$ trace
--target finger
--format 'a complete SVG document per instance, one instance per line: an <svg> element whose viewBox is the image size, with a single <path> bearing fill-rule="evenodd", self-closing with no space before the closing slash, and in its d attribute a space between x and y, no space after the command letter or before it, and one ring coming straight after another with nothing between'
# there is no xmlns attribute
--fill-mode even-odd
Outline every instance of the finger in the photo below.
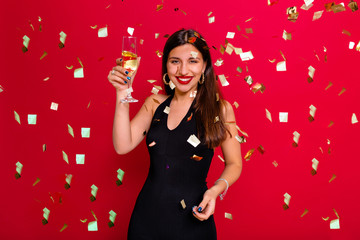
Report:
<svg viewBox="0 0 360 240"><path fill-rule="evenodd" d="M111 70L108 76L108 79L111 83L116 82L123 85L128 83L129 79L129 77L126 77L122 75L119 76L119 74L115 72L117 71L112 70L112 72ZM114 75L113 73L114 71Z"/></svg>
<svg viewBox="0 0 360 240"><path fill-rule="evenodd" d="M118 58L117 60L116 58L116 64L120 66L122 66L123 59L122 58Z"/></svg>

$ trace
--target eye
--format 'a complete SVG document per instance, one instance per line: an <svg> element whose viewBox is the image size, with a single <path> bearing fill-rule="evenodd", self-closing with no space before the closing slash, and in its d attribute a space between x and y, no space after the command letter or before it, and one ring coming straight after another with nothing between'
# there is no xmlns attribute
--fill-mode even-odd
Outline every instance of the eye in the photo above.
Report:
<svg viewBox="0 0 360 240"><path fill-rule="evenodd" d="M177 60L171 60L170 63L172 64L176 64L180 62Z"/></svg>
<svg viewBox="0 0 360 240"><path fill-rule="evenodd" d="M191 62L189 63L198 63L200 61L193 59L189 61Z"/></svg>

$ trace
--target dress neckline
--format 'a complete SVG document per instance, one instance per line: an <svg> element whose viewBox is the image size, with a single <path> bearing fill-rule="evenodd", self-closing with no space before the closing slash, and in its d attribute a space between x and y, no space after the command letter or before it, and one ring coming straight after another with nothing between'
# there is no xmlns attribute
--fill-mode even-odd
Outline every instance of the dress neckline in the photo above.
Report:
<svg viewBox="0 0 360 240"><path fill-rule="evenodd" d="M175 128L171 129L168 126L168 118L169 114L166 114L166 122L165 120L166 129L171 132L174 131L180 127L180 126L184 121L187 116L188 116L192 109L195 101L195 98L194 98L188 110L182 119L179 123ZM173 99L173 95L172 95L167 99L167 103L166 106L170 107L172 99ZM171 112L171 109L170 110Z"/></svg>

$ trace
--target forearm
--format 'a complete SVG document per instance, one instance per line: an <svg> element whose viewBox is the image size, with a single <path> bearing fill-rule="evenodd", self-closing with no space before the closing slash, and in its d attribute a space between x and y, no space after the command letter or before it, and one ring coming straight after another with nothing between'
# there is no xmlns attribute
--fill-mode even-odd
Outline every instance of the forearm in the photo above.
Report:
<svg viewBox="0 0 360 240"><path fill-rule="evenodd" d="M225 181L223 180L216 181L212 187L209 189L214 192L216 196L220 195L222 193L227 189L227 185L226 182L227 180L229 187L234 183L235 183L240 176L242 169L242 165L234 162L235 163L230 163L225 166L224 170L219 178L220 179L225 179L226 181Z"/></svg>
<svg viewBox="0 0 360 240"><path fill-rule="evenodd" d="M113 143L115 150L118 154L124 154L130 151L132 142L131 131L130 119L129 112L129 103L121 103L121 99L124 99L126 95L126 91L117 91L116 96L116 104L114 117L113 128Z"/></svg>

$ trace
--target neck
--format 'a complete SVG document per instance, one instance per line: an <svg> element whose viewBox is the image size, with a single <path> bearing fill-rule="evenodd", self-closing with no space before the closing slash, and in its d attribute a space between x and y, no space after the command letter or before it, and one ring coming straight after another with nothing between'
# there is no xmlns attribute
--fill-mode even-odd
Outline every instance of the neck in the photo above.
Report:
<svg viewBox="0 0 360 240"><path fill-rule="evenodd" d="M193 101L195 97L193 96L194 92L195 90L196 92L196 89L188 92L182 92L176 91L176 88L175 91L173 99L178 102L180 102L186 104L186 103L193 102Z"/></svg>

